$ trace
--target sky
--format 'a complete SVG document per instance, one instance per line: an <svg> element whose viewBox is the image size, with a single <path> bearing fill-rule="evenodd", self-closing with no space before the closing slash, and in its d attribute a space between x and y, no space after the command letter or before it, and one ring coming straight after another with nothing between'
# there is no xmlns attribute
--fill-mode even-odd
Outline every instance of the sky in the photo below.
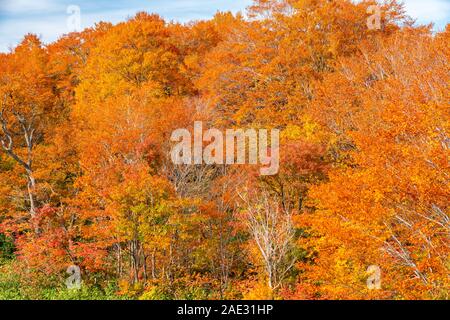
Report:
<svg viewBox="0 0 450 320"><path fill-rule="evenodd" d="M253 0L113 0L0 0L0 52L6 52L19 43L23 36L28 33L36 33L46 43L56 40L60 36L71 31L92 26L97 22L104 21L115 23L125 20L140 11L145 11L159 14L166 19L182 22L210 18L218 11L244 12L246 7L251 4ZM422 24L433 22L436 30L443 30L446 24L450 22L450 0L404 0L408 14L417 20L417 23ZM78 7L80 19L76 19L78 15Z"/></svg>

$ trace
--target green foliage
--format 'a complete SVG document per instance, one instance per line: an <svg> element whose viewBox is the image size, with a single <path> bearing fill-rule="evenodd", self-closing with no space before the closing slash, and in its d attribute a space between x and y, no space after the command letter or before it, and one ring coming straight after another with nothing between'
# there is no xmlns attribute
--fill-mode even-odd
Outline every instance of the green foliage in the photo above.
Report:
<svg viewBox="0 0 450 320"><path fill-rule="evenodd" d="M65 288L64 284L60 285L51 285L43 282L35 284L31 287L21 277L21 275L14 271L15 261L10 261L0 260L0 300L127 300L127 296L117 294L118 288L114 282L108 282L104 287L96 286L82 285L81 289L69 289Z"/></svg>
<svg viewBox="0 0 450 320"><path fill-rule="evenodd" d="M5 260L10 260L14 258L14 254L15 248L13 240L9 237L8 237L4 234L0 234L0 261Z"/></svg>

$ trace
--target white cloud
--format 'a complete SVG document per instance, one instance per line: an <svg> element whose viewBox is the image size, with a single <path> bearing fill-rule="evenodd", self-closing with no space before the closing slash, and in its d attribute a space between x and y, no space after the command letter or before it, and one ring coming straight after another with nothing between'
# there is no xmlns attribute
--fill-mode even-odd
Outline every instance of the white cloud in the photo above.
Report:
<svg viewBox="0 0 450 320"><path fill-rule="evenodd" d="M103 20L115 23L124 20L139 11L157 12L168 20L175 20L185 22L194 19L206 19L219 10L230 10L235 11L244 10L253 0L117 0L113 1L107 0L88 1L84 0L0 0L0 52L4 52L18 43L26 33L34 33L40 35L44 42L54 41L60 36L70 31L67 27L67 4L78 4L81 8L81 24L83 28L92 26L96 22ZM435 22L438 30L443 29L450 20L450 0L404 0L407 13L414 18L421 24Z"/></svg>
<svg viewBox="0 0 450 320"><path fill-rule="evenodd" d="M41 13L50 12L60 9L62 5L56 0L0 0L0 7L3 14L32 14L38 12L43 12Z"/></svg>
<svg viewBox="0 0 450 320"><path fill-rule="evenodd" d="M427 23L432 22L439 23L444 23L444 24L449 22L450 8L450 0L405 0L404 2L407 13L412 17L416 19L420 23Z"/></svg>
<svg viewBox="0 0 450 320"><path fill-rule="evenodd" d="M209 17L218 10L228 10L237 11L244 8L250 4L252 0L217 0L213 2L209 0L154 0L150 1L134 0L121 0L108 3L108 0L93 1L79 0L73 2L78 3L81 9L81 24L82 28L93 26L96 22L105 21L116 23L133 16L139 11L156 12L168 20L186 22L192 19L204 19ZM0 0L0 52L5 52L19 43L25 34L30 33L37 34L46 43L56 40L60 36L71 31L67 26L67 20L69 16L66 11L68 3L73 1L67 0Z"/></svg>

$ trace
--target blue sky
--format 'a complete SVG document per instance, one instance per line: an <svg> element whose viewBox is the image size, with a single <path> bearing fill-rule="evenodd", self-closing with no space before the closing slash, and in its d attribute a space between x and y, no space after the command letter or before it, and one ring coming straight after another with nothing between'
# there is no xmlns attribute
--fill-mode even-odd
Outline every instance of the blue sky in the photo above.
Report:
<svg viewBox="0 0 450 320"><path fill-rule="evenodd" d="M155 12L167 19L185 22L192 20L203 19L211 17L218 11L244 11L247 6L251 4L252 0L114 0L98 0L94 1L84 0L0 0L0 51L4 52L18 43L25 34L31 32L39 35L44 42L54 41L61 35L73 30L69 29L67 22L69 15L66 9L71 5L78 5L81 11L81 28L88 27L99 21L109 21L114 23L125 20L139 11ZM443 29L450 20L450 0L404 0L408 13L420 23L434 22L437 30Z"/></svg>

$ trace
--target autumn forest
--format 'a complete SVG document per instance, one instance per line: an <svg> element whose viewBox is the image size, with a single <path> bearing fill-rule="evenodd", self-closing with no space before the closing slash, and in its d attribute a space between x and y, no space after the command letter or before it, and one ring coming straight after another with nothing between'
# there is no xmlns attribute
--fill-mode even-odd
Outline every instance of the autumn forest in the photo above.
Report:
<svg viewBox="0 0 450 320"><path fill-rule="evenodd" d="M249 300L450 299L450 221L449 210L450 88L450 25L441 31L414 22L398 1L302 0L255 0L244 14L219 12L211 19L182 24L164 20L156 14L142 12L117 25L101 21L91 28L66 34L53 43L43 43L37 35L29 34L8 53L0 53L0 299L36 299ZM279 129L279 171L273 175L261 175L259 165L176 164L171 160L172 132L181 127L192 131L195 122L200 120L206 128Z"/></svg>

